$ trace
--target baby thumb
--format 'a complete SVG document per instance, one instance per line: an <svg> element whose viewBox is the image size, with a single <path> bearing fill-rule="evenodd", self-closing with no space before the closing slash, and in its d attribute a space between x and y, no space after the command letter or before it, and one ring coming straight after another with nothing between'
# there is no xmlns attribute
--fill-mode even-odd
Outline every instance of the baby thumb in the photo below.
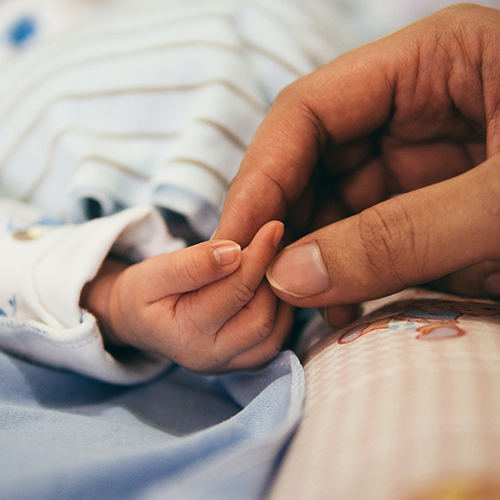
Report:
<svg viewBox="0 0 500 500"><path fill-rule="evenodd" d="M370 208L359 214L326 227L303 238L283 250L269 266L267 277L276 294L285 301L300 307L322 307L343 304L351 304L388 295L413 285L422 284L484 260L498 258L500 254L500 242L497 236L500 216L500 156L496 155L475 168L455 178L392 198Z"/></svg>

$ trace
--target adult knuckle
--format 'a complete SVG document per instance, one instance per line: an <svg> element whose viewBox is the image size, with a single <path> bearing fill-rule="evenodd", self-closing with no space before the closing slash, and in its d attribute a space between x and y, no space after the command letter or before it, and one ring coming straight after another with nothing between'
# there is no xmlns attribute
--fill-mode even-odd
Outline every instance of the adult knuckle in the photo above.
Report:
<svg viewBox="0 0 500 500"><path fill-rule="evenodd" d="M276 101L277 105L286 111L286 113L282 113L284 126L282 132L286 136L288 134L292 140L296 140L305 123L307 123L315 141L319 144L325 140L328 134L324 125L321 119L316 112L311 95L316 95L322 92L322 85L316 81L311 81L311 75L306 75L286 87L280 92Z"/></svg>
<svg viewBox="0 0 500 500"><path fill-rule="evenodd" d="M364 263L367 272L384 285L397 283L402 289L408 285L404 277L404 268L410 264L415 268L418 264L418 260L423 257L416 250L416 242L415 233L411 217L400 202L395 198L384 202L384 207L374 206L360 214L358 228L361 254L359 258Z"/></svg>
<svg viewBox="0 0 500 500"><path fill-rule="evenodd" d="M298 80L289 84L282 88L279 92L273 104L277 106L288 104L290 101L294 101L298 96L297 85L298 87Z"/></svg>

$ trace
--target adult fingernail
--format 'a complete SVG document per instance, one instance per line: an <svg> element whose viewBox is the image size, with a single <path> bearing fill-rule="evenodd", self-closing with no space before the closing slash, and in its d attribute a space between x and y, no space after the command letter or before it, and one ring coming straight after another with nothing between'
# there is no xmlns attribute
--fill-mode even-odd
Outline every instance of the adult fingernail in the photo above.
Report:
<svg viewBox="0 0 500 500"><path fill-rule="evenodd" d="M487 292L493 295L500 296L500 273L493 273L485 278L484 282L484 286Z"/></svg>
<svg viewBox="0 0 500 500"><path fill-rule="evenodd" d="M284 250L274 261L271 265L267 273L267 277L271 285L277 289L294 296L299 297L306 297L327 291L331 285L330 279L320 253L318 246L314 243L310 243Z"/></svg>
<svg viewBox="0 0 500 500"><path fill-rule="evenodd" d="M240 258L241 252L241 248L238 244L234 243L227 243L214 248L214 254L217 261L220 266L226 266L236 263Z"/></svg>

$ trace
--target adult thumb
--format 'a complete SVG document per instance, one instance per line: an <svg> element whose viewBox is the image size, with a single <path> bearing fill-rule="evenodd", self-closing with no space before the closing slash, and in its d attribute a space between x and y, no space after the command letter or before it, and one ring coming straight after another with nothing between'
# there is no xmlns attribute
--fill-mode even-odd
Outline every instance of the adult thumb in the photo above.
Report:
<svg viewBox="0 0 500 500"><path fill-rule="evenodd" d="M500 255L500 154L458 177L389 199L362 212L310 234L284 249L269 266L267 277L276 294L285 301L300 307L324 307L343 304L352 304L388 295L414 285L423 284L485 260L498 259Z"/></svg>

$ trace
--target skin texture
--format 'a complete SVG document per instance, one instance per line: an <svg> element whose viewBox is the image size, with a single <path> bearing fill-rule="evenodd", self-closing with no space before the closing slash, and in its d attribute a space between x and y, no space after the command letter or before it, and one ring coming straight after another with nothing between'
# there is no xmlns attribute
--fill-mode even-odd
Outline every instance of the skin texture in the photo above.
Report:
<svg viewBox="0 0 500 500"><path fill-rule="evenodd" d="M112 260L106 260L97 275L84 289L81 299L81 306L96 315L107 345L124 345L162 354L186 368L202 373L212 373L257 367L277 355L291 328L293 307L279 301L263 279L267 267L275 255L284 231L282 222L274 221L262 227L244 251L235 242L214 240L174 252L157 256L131 266Z"/></svg>
<svg viewBox="0 0 500 500"><path fill-rule="evenodd" d="M257 133L230 188L216 237L233 239L244 247L263 224L272 219L286 220L289 245L269 268L268 276L278 297L296 306L325 308L325 315L331 324L343 324L352 318L357 303L399 291L409 286L432 282L440 288L459 293L493 298L500 295L500 280L495 288L495 273L500 272L500 85L500 11L475 5L463 4L447 8L402 30L354 50L302 78L282 91ZM329 282L315 292L308 282L306 296L300 293L300 283L291 284L288 274L309 273L302 260L300 270L292 248L313 242Z"/></svg>

